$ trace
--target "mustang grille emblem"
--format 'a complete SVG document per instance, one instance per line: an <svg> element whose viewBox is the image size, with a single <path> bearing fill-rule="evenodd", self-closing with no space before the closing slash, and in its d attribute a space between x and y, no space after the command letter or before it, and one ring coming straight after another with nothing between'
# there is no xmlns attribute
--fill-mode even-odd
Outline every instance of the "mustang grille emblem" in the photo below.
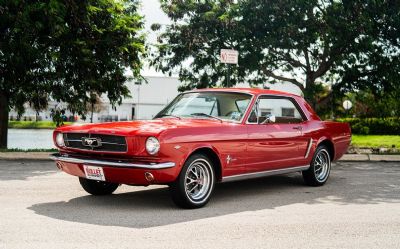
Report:
<svg viewBox="0 0 400 249"><path fill-rule="evenodd" d="M85 147L86 146L93 148L102 146L101 139L99 138L94 138L82 137L82 143Z"/></svg>

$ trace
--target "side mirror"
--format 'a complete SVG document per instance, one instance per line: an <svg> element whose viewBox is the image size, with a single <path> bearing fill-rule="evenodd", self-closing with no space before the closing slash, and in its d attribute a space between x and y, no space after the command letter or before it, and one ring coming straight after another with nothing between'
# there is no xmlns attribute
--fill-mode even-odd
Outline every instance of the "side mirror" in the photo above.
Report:
<svg viewBox="0 0 400 249"><path fill-rule="evenodd" d="M267 114L264 123L275 123L276 121L276 116L271 114Z"/></svg>

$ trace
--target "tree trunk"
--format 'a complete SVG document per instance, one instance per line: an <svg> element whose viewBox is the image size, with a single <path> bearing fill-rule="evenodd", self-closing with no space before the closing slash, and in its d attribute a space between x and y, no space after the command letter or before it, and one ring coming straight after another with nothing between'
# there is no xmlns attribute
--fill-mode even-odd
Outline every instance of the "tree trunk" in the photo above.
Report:
<svg viewBox="0 0 400 249"><path fill-rule="evenodd" d="M311 78L313 78L309 75L307 75L306 78L306 83L304 91L304 97L309 104L310 104L315 111L316 107L316 102L315 97L316 99L315 93L315 89L314 80L313 82Z"/></svg>
<svg viewBox="0 0 400 249"><path fill-rule="evenodd" d="M7 144L8 126L8 119L9 109L8 102L8 98L5 93L1 92L0 93L0 149L7 148Z"/></svg>

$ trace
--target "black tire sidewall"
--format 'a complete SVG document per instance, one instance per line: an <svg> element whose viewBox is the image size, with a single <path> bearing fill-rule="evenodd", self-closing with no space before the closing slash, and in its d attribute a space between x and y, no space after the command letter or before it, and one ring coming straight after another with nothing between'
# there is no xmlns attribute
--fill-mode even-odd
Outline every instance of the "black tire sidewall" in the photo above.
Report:
<svg viewBox="0 0 400 249"><path fill-rule="evenodd" d="M118 188L119 184L115 183L105 182L88 179L80 177L79 181L83 189L87 192L93 195L106 195L111 194Z"/></svg>

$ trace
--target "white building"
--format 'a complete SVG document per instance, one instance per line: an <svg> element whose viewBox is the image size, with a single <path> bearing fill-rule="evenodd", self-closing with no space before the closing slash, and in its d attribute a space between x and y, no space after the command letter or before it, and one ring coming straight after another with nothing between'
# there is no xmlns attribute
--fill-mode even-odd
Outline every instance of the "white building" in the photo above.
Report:
<svg viewBox="0 0 400 249"><path fill-rule="evenodd" d="M105 106L104 110L94 115L94 121L102 121L108 118L106 116L111 116L118 117L118 120L151 119L166 105L175 98L178 93L178 88L180 81L175 77L150 76L145 78L149 82L137 85L129 81L127 85L131 93L132 97L123 99L122 104L114 110L106 98L103 98L103 102Z"/></svg>
<svg viewBox="0 0 400 249"><path fill-rule="evenodd" d="M102 96L100 105L99 106L100 111L93 113L93 122L116 121L122 121L138 119L151 119L166 105L172 100L173 100L178 93L179 80L175 77L151 76L145 77L147 82L140 85L137 85L132 82L128 82L127 85L131 93L132 97L123 99L122 104L113 108L106 96ZM52 120L51 115L51 109L67 109L67 105L50 100L47 110L40 111L38 116L40 120ZM36 113L27 103L25 106L25 113L22 115L21 120L36 120ZM13 110L9 113L10 119L16 119L17 113ZM88 113L85 121L78 117L78 121L85 122L90 122L90 113ZM73 115L68 111L64 114L68 117Z"/></svg>

